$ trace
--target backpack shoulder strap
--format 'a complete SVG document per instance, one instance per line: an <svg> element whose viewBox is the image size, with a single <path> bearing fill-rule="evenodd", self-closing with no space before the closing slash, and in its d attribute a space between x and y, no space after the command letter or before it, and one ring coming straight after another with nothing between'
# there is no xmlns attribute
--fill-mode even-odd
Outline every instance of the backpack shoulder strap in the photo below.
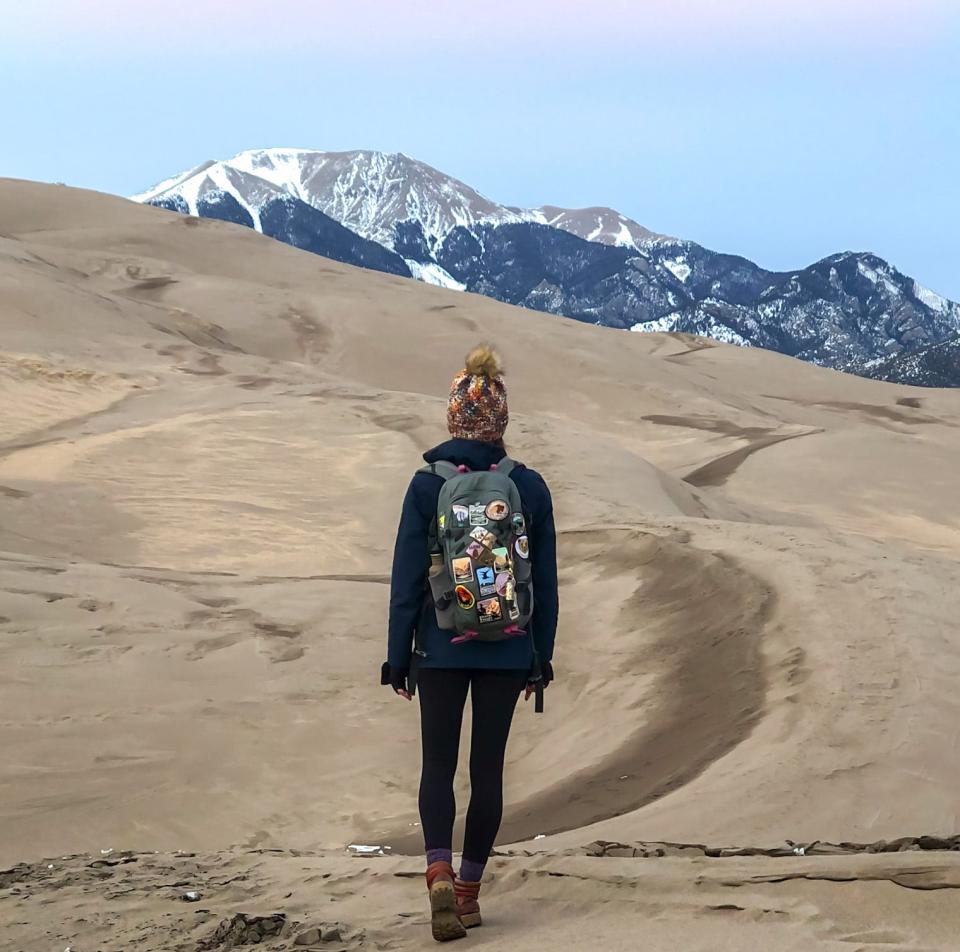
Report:
<svg viewBox="0 0 960 952"><path fill-rule="evenodd" d="M461 474L456 465L446 460L440 460L420 468L417 472L439 476L446 481Z"/></svg>
<svg viewBox="0 0 960 952"><path fill-rule="evenodd" d="M517 462L508 457L505 457L496 464L496 472L509 477L510 475L517 466Z"/></svg>

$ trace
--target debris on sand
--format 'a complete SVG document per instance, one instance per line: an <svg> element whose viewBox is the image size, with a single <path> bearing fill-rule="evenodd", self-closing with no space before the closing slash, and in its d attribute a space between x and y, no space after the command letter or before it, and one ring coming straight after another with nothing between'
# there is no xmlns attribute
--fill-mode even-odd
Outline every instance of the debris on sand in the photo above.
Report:
<svg viewBox="0 0 960 952"><path fill-rule="evenodd" d="M239 946L260 944L264 939L272 939L278 937L286 924L286 917L283 913L269 916L250 916L241 913L222 921L211 936L201 941L198 947L198 952L213 952L213 950L228 950Z"/></svg>
<svg viewBox="0 0 960 952"><path fill-rule="evenodd" d="M384 856L389 852L391 848L378 845L350 844L346 849L352 854L358 856Z"/></svg>

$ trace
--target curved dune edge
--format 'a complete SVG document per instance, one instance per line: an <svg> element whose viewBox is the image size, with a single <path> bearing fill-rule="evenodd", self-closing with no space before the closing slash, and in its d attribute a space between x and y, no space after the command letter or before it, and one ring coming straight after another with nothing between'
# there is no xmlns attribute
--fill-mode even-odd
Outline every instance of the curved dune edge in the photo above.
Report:
<svg viewBox="0 0 960 952"><path fill-rule="evenodd" d="M667 539L634 528L576 530L562 534L566 559L588 559L611 572L631 564L641 568L644 583L619 607L620 624L639 633L643 627L655 629L652 642L640 637L635 657L624 662L625 670L642 669L657 661L658 678L648 705L637 711L638 729L599 765L571 773L561 783L507 808L498 842L517 842L584 827L643 807L690 782L745 739L763 715L766 680L760 649L763 629L776 601L774 591L728 556L707 552L691 546L683 534ZM383 839L396 853L415 854L422 852L421 834L404 831Z"/></svg>

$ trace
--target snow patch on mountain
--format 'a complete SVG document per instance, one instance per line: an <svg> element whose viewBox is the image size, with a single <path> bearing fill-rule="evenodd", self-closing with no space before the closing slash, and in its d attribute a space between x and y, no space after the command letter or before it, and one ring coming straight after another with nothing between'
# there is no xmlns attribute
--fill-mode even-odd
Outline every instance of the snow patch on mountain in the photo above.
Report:
<svg viewBox="0 0 960 952"><path fill-rule="evenodd" d="M928 307L942 314L947 313L951 307L951 302L915 281L913 283L913 293L915 297Z"/></svg>
<svg viewBox="0 0 960 952"><path fill-rule="evenodd" d="M420 281L437 286L460 291L465 290L465 285L457 280L439 265L434 263L424 264L408 257L405 261L413 276Z"/></svg>
<svg viewBox="0 0 960 952"><path fill-rule="evenodd" d="M661 260L661 264L671 272L680 282L685 282L691 273L691 269L686 260L685 256L682 255L675 258Z"/></svg>
<svg viewBox="0 0 960 952"><path fill-rule="evenodd" d="M130 196L131 200L143 203L148 202L169 192L176 191L189 180L199 177L211 166L215 164L214 160L209 160L191 169L173 176L145 191L136 195Z"/></svg>
<svg viewBox="0 0 960 952"><path fill-rule="evenodd" d="M677 323L681 316L677 313L672 313L654 320L639 322L632 325L629 329L631 332L644 333L671 332L675 330Z"/></svg>

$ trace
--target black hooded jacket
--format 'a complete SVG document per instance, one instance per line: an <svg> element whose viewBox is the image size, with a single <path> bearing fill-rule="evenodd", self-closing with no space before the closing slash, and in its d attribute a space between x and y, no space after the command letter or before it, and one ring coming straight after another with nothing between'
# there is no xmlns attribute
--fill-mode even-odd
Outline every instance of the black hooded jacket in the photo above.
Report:
<svg viewBox="0 0 960 952"><path fill-rule="evenodd" d="M452 633L439 630L426 582L430 561L428 535L435 516L443 478L426 473L415 474L404 499L393 560L388 641L388 662L395 669L408 668L416 631L419 626L419 644L426 654L420 661L420 667L531 670L534 644L541 662L552 660L558 615L558 593L555 531L552 500L548 487L539 473L518 463L510 475L518 489L528 522L534 598L534 612L530 626L532 638L515 638L500 642L473 641L457 645L451 644ZM454 438L423 454L427 463L447 460L475 471L486 470L506 456L504 449L492 444Z"/></svg>

